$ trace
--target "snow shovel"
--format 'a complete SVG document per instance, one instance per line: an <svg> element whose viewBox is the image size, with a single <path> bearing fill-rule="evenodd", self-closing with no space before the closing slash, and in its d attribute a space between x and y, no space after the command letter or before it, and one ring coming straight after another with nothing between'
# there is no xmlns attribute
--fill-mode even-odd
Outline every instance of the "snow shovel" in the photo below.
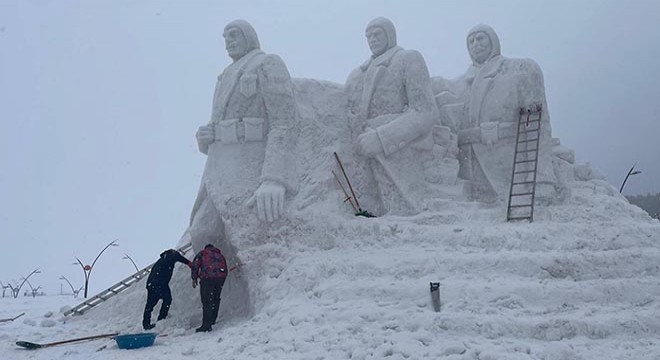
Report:
<svg viewBox="0 0 660 360"><path fill-rule="evenodd" d="M49 347L69 343L81 341L98 339L111 337L119 335L119 333L111 333L109 334L105 334L92 336L73 339L43 344L39 344L25 341L17 341L15 344L26 349L31 350Z"/></svg>
<svg viewBox="0 0 660 360"><path fill-rule="evenodd" d="M17 319L26 314L24 312L20 314L13 318L1 319L0 318L0 323L11 322L12 322Z"/></svg>

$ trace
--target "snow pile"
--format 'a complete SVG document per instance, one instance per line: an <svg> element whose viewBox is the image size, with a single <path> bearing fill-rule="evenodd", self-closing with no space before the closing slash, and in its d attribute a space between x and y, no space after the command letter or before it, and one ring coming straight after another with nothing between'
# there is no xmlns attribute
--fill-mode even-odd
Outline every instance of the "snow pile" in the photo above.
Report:
<svg viewBox="0 0 660 360"><path fill-rule="evenodd" d="M196 290L190 289L187 271L182 266L173 281L173 304L170 318L158 323L156 330L169 336L157 339L157 346L135 351L119 351L111 342L99 353L100 342L28 353L17 351L9 345L15 333L38 342L112 331L138 332L146 293L142 283L81 317L55 316L56 326L44 327L38 313L12 326L16 333L0 328L5 353L44 360L75 354L87 358L130 358L136 356L171 358L187 355L202 359L216 358L219 354L232 359L314 359L329 358L360 359L433 359L649 359L660 356L660 347L656 339L660 329L656 316L659 296L660 224L610 190L611 186L599 181L589 181L573 187L573 199L564 205L539 208L535 223L504 223L499 209L470 203L447 203L445 210L424 213L414 217L369 219L343 214L320 214L312 211L294 213L291 221L269 231L269 242L255 247L253 253L262 257L246 262L245 267L258 266L263 297L253 318L223 317L211 334L194 334L201 319L201 307ZM442 312L433 312L429 291L431 281L441 282Z"/></svg>
<svg viewBox="0 0 660 360"><path fill-rule="evenodd" d="M173 304L168 319L158 322L155 330L169 336L157 338L156 346L132 351L118 350L112 341L86 343L30 352L15 349L14 340L43 342L109 332L141 332L141 317L146 298L143 281L80 317L43 316L44 311L59 308L59 304L32 312L16 323L0 325L0 352L12 358L51 359L57 358L114 359L144 358L247 359L648 359L660 357L658 310L660 259L660 223L628 202L603 180L570 182L570 197L565 203L536 207L534 223L506 223L506 204L483 205L478 203L449 200L438 201L434 209L411 217L388 216L374 219L353 216L330 172L336 169L332 153L337 150L351 169L350 148L343 140L346 119L331 114L344 101L339 85L311 80L295 80L301 115L298 138L298 153L300 190L289 206L287 217L267 227L256 225L253 216L244 215L230 220L229 229L238 246L241 266L230 275L249 280L250 294L237 296L229 282L223 293L220 318L212 333L196 334L193 329L201 324L201 305L197 289L191 289L188 268L178 265L172 283ZM428 283L440 282L442 311L433 312ZM10 317L23 308L4 298L0 316Z"/></svg>

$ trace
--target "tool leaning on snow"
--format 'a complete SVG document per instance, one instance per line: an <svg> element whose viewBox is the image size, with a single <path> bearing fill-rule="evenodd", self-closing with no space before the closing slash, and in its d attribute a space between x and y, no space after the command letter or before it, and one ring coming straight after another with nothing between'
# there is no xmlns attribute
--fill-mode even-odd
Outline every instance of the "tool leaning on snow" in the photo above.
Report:
<svg viewBox="0 0 660 360"><path fill-rule="evenodd" d="M119 335L119 333L111 333L109 334L104 334L85 337L55 342L43 344L34 343L25 341L17 341L16 345L26 349L31 350L49 347L70 343L89 340L94 340L98 339L107 338Z"/></svg>
<svg viewBox="0 0 660 360"><path fill-rule="evenodd" d="M26 314L25 313L25 312L22 313L12 318L2 319L0 319L0 323L12 322L17 319Z"/></svg>
<svg viewBox="0 0 660 360"><path fill-rule="evenodd" d="M344 202L348 201L351 205L355 212L355 216L361 216L369 218L377 217L366 210L364 210L360 207L359 202L352 187L348 177L344 169L343 165L336 152L333 152L334 156L337 163L342 173L351 193L351 195L348 194L343 185L333 170L332 173L335 179L341 188L343 192L345 197Z"/></svg>

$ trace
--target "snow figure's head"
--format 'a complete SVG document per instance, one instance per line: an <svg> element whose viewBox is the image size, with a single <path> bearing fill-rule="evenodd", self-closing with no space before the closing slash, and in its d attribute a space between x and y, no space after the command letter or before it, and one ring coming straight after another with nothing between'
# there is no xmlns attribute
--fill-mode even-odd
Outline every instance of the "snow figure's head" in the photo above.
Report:
<svg viewBox="0 0 660 360"><path fill-rule="evenodd" d="M467 46L469 53L474 65L478 66L483 64L495 56L501 55L500 42L498 37L494 29L487 25L480 24L472 28L469 32L467 38Z"/></svg>
<svg viewBox="0 0 660 360"><path fill-rule="evenodd" d="M225 26L223 34L225 41L225 46L229 56L230 56L235 62L251 51L260 48L260 44L255 30L247 21L239 19L231 22Z"/></svg>
<svg viewBox="0 0 660 360"><path fill-rule="evenodd" d="M397 45L395 25L388 19L383 17L377 17L370 22L367 26L365 33L370 49L374 58L382 54L391 48Z"/></svg>

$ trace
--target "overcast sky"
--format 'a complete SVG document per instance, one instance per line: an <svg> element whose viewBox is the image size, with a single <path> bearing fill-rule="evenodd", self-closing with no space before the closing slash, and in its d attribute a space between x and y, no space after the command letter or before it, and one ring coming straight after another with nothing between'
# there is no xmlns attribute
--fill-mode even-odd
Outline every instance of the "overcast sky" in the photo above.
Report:
<svg viewBox="0 0 660 360"><path fill-rule="evenodd" d="M617 189L634 162L642 173L629 179L624 194L660 193L660 5L660 1L359 1L355 0L299 1L98 1L0 0L0 237L1 241L0 282L17 280L38 266L42 271L31 282L58 293L61 274L81 285L83 270L71 264L77 256L90 263L105 244L117 238L120 246L106 251L92 274L91 291L95 293L133 272L132 264L121 257L128 252L142 268L155 260L163 249L174 246L185 229L206 159L198 153L194 136L197 127L208 122L215 78L229 62L221 34L225 24L240 17L251 22L258 33L264 51L281 55L293 77L325 79L342 84L350 71L370 56L363 28L375 16L386 16L396 24L399 45L422 52L432 75L453 78L463 73L470 63L464 40L469 28L481 22L493 26L501 38L503 56L533 58L543 69L553 134L566 146L575 150L578 162L591 162Z"/></svg>

